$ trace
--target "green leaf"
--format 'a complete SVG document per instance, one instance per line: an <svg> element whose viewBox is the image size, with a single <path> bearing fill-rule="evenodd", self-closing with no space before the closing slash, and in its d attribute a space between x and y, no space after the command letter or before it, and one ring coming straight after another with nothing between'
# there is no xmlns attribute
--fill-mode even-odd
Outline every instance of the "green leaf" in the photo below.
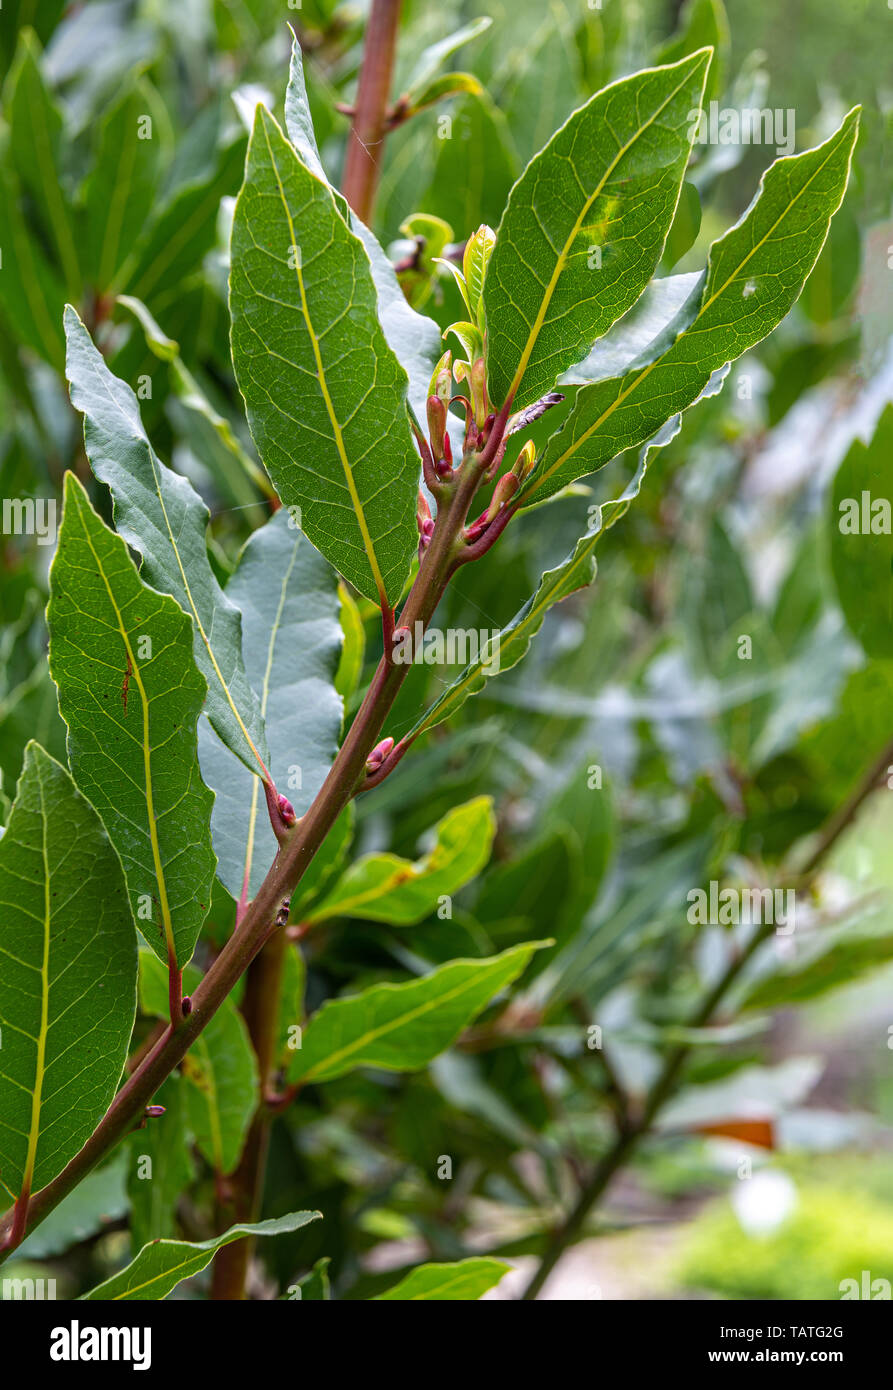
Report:
<svg viewBox="0 0 893 1390"><path fill-rule="evenodd" d="M452 1044L464 1028L503 990L524 971L533 953L545 943L537 942L518 945L494 957L453 961L408 984L379 984L353 996L328 1001L311 1019L303 1035L301 1049L295 1052L287 1074L290 1082L321 1083L335 1079L361 1066L396 1071L419 1070Z"/></svg>
<svg viewBox="0 0 893 1390"><path fill-rule="evenodd" d="M436 130L437 155L430 185L421 202L421 210L438 216L455 227L461 238L469 235L482 223L496 226L518 168L518 163L508 125L504 116L486 93L470 94L455 103L450 126Z"/></svg>
<svg viewBox="0 0 893 1390"><path fill-rule="evenodd" d="M244 167L245 140L242 136L219 153L216 165L213 171L178 189L161 208L133 249L116 278L116 287L150 304L159 296L169 297L184 278L200 268L202 260L215 245L217 238L217 217L222 198L236 194Z"/></svg>
<svg viewBox="0 0 893 1390"><path fill-rule="evenodd" d="M256 488L273 498L274 493L266 475L242 445L229 420L215 409L179 355L179 344L165 334L142 301L127 295L118 295L117 303L134 315L143 331L147 345L154 356L170 364L170 382L174 396L183 413L173 419L174 427L182 431L194 454L214 472L214 464L219 459L218 469L224 474L223 485L229 488L236 503L246 514L245 519L259 525L267 514L255 504ZM234 470L229 459L235 460L238 467Z"/></svg>
<svg viewBox="0 0 893 1390"><path fill-rule="evenodd" d="M808 935L807 940L799 945L796 960L778 964L767 974L761 977L748 989L739 1005L741 1010L768 1010L802 1003L849 984L890 961L893 956L893 932L888 905L863 920L832 928L824 926Z"/></svg>
<svg viewBox="0 0 893 1390"><path fill-rule="evenodd" d="M13 1200L23 1191L37 1191L53 1179L84 1144L111 1102L121 1076L134 1021L136 994L136 940L120 862L95 811L76 789L68 773L35 743L29 743L13 809L0 843L0 898L4 911L0 928L0 1027L3 1045L0 1057L0 1185Z"/></svg>
<svg viewBox="0 0 893 1390"><path fill-rule="evenodd" d="M233 227L230 293L234 365L258 451L285 505L300 507L301 525L308 537L350 582L371 599L394 605L401 592L417 542L415 503L419 467L406 417L407 376L388 345L377 316L377 295L365 250L338 213L330 190L302 164L270 114L259 106L249 148L245 182L237 202Z"/></svg>
<svg viewBox="0 0 893 1390"><path fill-rule="evenodd" d="M412 862L389 853L366 855L350 866L327 896L302 920L315 923L335 917L348 917L387 922L393 925L410 925L421 920L435 910L441 897L452 895L479 873L489 858L495 825L491 798L479 797L450 811L437 825L435 846L420 861Z"/></svg>
<svg viewBox="0 0 893 1390"><path fill-rule="evenodd" d="M840 604L849 627L869 657L887 658L893 655L893 502L893 405L887 405L880 417L869 444L855 438L837 471L831 490L828 527L832 571Z"/></svg>
<svg viewBox="0 0 893 1390"><path fill-rule="evenodd" d="M342 719L342 703L333 686L342 646L335 573L295 526L287 510L281 509L251 536L227 585L226 596L242 613L244 661L264 720L270 752L270 769L275 785L291 801L298 816L303 815L323 783L337 751ZM203 778L216 794L211 821L220 879L235 899L254 897L279 848L271 827L260 782L226 749L203 719L199 726L199 748Z"/></svg>
<svg viewBox="0 0 893 1390"><path fill-rule="evenodd" d="M342 651L334 682L336 690L343 700L348 700L358 688L362 672L365 653L365 630L359 608L351 592L345 584L339 583L338 594L343 641Z"/></svg>
<svg viewBox="0 0 893 1390"><path fill-rule="evenodd" d="M3 260L0 270L0 305L9 324L15 324L15 337L39 354L57 371L63 367L65 349L61 318L66 293L55 268L43 254L38 240L24 221L22 190L14 172L7 164L0 162L0 246Z"/></svg>
<svg viewBox="0 0 893 1390"><path fill-rule="evenodd" d="M245 1022L232 1000L228 997L194 1042L182 1064L182 1073L187 1084L184 1099L187 1124L202 1155L218 1174L228 1174L238 1163L250 1123L259 1101L258 1067ZM167 1017L167 976L155 959L143 950L140 957L140 1009L163 1019ZM201 972L191 965L184 974L184 994L193 994L201 978Z"/></svg>
<svg viewBox="0 0 893 1390"><path fill-rule="evenodd" d="M564 0L549 0L526 18L523 42L507 54L500 68L499 106L504 111L517 150L524 164L540 150L569 116L580 101L579 60L574 32L579 23L579 11Z"/></svg>
<svg viewBox="0 0 893 1390"><path fill-rule="evenodd" d="M680 17L679 31L659 50L658 61L662 63L674 62L707 46L714 50L704 95L705 104L718 96L723 89L724 71L730 45L729 23L722 0L687 0Z"/></svg>
<svg viewBox="0 0 893 1390"><path fill-rule="evenodd" d="M278 1218L245 1225L235 1225L221 1235L202 1243L167 1240L158 1240L146 1245L129 1265L83 1296L82 1301L134 1301L163 1300L180 1282L204 1270L220 1248L244 1236L270 1236L293 1232L322 1217L320 1212L302 1211Z"/></svg>
<svg viewBox="0 0 893 1390"><path fill-rule="evenodd" d="M209 905L215 865L210 839L211 794L200 779L195 728L205 695L205 682L194 665L191 623L175 602L144 585L122 539L103 524L73 472L66 475L64 515L50 578L50 670L59 691L60 712L68 727L69 761L75 781L99 813L123 864L132 911L152 948L165 963L172 957L181 968L190 958Z"/></svg>
<svg viewBox="0 0 893 1390"><path fill-rule="evenodd" d="M585 358L562 374L557 381L559 385L584 385L608 379L626 372L660 335L667 331L694 292L701 293L702 275L699 271L652 280L632 308L600 339L594 344Z"/></svg>
<svg viewBox="0 0 893 1390"><path fill-rule="evenodd" d="M412 94L408 108L410 114L414 115L448 97L462 95L480 96L485 92L482 84L473 74L465 72L450 72L433 78L428 82L419 86Z"/></svg>
<svg viewBox="0 0 893 1390"><path fill-rule="evenodd" d="M19 177L33 200L45 232L51 240L70 297L78 297L81 285L81 273L76 249L77 243L70 208L63 191L61 174L62 118L49 93L39 67L40 50L32 30L26 29L21 32L18 48L5 91L5 105L10 128L10 153Z"/></svg>
<svg viewBox="0 0 893 1390"><path fill-rule="evenodd" d="M134 81L108 113L100 128L91 172L84 184L86 256L87 275L93 288L104 293L112 289L117 274L131 253L152 213L158 189L163 144L155 127L161 127L163 118L157 94L144 78Z"/></svg>
<svg viewBox="0 0 893 1390"><path fill-rule="evenodd" d="M176 1204L195 1176L186 1115L186 1082L175 1072L153 1096L153 1103L163 1105L165 1114L148 1118L144 1127L136 1130L131 1137L127 1150L128 1170L127 1188L131 1204L130 1227L133 1249L154 1240L174 1234Z"/></svg>
<svg viewBox="0 0 893 1390"><path fill-rule="evenodd" d="M236 1007L221 1007L193 1044L182 1065L183 1074L188 1084L185 1099L189 1125L200 1153L218 1174L229 1174L238 1163L252 1118L260 1099L257 1063L244 1020Z"/></svg>
<svg viewBox="0 0 893 1390"><path fill-rule="evenodd" d="M512 190L499 227L483 293L488 325L487 373L490 398L498 406L511 397L519 410L550 390L560 372L582 358L591 345L637 300L655 269L672 222L694 133L692 113L699 108L710 52L701 52L671 67L645 70L610 86L573 114L532 162Z"/></svg>
<svg viewBox="0 0 893 1390"><path fill-rule="evenodd" d="M209 685L205 710L218 735L251 769L265 774L267 752L258 702L247 679L241 654L241 622L239 612L225 597L210 566L205 539L209 511L187 480L166 467L157 457L142 426L137 399L129 386L111 374L73 308L64 311L68 344L67 371L73 406L85 415L85 446L94 474L111 489L118 534L143 557L142 575L161 593L172 595L194 622L194 661Z"/></svg>
<svg viewBox="0 0 893 1390"><path fill-rule="evenodd" d="M301 1301L327 1301L331 1299L331 1289L328 1268L331 1262L331 1257L323 1257L314 1263L311 1271L299 1280L296 1286L300 1291Z"/></svg>
<svg viewBox="0 0 893 1390"><path fill-rule="evenodd" d="M512 1266L501 1261L487 1257L474 1257L459 1262L422 1265L413 1270L396 1285L385 1293L377 1296L374 1301L395 1301L476 1300L499 1282Z"/></svg>
<svg viewBox="0 0 893 1390"><path fill-rule="evenodd" d="M284 955L280 990L276 1050L275 1054L281 1069L285 1072L292 1053L298 1045L299 1034L293 1031L301 1027L305 1016L304 999L306 983L306 968L302 954L296 944L288 943Z"/></svg>
<svg viewBox="0 0 893 1390"><path fill-rule="evenodd" d="M412 71L407 87L407 95L411 105L417 105L419 92L426 87L441 70L447 58L490 28L492 21L489 17L482 16L461 27L446 37L431 44L422 51Z"/></svg>
<svg viewBox="0 0 893 1390"><path fill-rule="evenodd" d="M348 206L343 197L335 188L331 188L336 208L366 249L378 298L378 316L388 344L409 378L408 401L417 421L425 421L428 386L433 368L441 353L440 331L436 323L416 311L408 304L391 262L374 235ZM285 104L285 118L287 134L301 162L321 181L329 183L318 152L306 90L300 46L294 39Z"/></svg>
<svg viewBox="0 0 893 1390"><path fill-rule="evenodd" d="M858 126L857 108L828 141L815 149L776 161L764 174L759 193L737 224L711 246L702 292L694 292L664 334L660 335L625 374L578 391L574 407L560 430L552 435L522 496L526 503L543 501L574 480L598 468L626 448L636 446L656 431L669 414L686 409L699 396L715 371L748 350L770 333L790 310L821 250L831 219L844 194Z"/></svg>

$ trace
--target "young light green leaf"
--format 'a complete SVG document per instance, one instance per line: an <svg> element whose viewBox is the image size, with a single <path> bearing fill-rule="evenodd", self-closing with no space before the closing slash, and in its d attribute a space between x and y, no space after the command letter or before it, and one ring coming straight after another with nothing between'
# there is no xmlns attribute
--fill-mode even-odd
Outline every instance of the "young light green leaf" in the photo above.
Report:
<svg viewBox="0 0 893 1390"><path fill-rule="evenodd" d="M437 825L435 846L420 861L412 862L389 853L367 855L350 866L330 892L303 920L315 923L335 917L350 917L387 922L393 925L410 925L421 920L436 908L441 897L455 893L481 870L489 858L495 827L491 798L479 797L450 811Z"/></svg>
<svg viewBox="0 0 893 1390"><path fill-rule="evenodd" d="M225 593L242 614L244 659L266 728L273 782L291 801L298 816L304 814L325 779L336 752L341 729L342 703L333 686L342 646L335 572L293 524L289 513L283 508L250 536ZM199 726L199 753L204 780L217 793L211 821L220 879L235 899L254 897L277 852L261 785L228 751L203 719Z"/></svg>
<svg viewBox="0 0 893 1390"><path fill-rule="evenodd" d="M67 771L35 744L29 742L10 820L0 842L0 1031L0 1186L11 1199L46 1186L84 1144L113 1098L124 1065L134 1021L136 998L136 940L120 862L94 809L76 789Z"/></svg>
<svg viewBox="0 0 893 1390"><path fill-rule="evenodd" d="M208 686L206 713L221 739L251 770L265 774L267 752L259 706L246 676L241 651L242 634L239 612L225 597L209 564L205 536L209 512L187 479L167 468L157 457L142 426L137 399L128 385L112 375L73 308L64 311L68 350L66 370L73 404L85 417L85 448L95 475L112 491L116 526L123 539L143 557L143 577L162 593L173 596L194 623L194 659Z"/></svg>
<svg viewBox="0 0 893 1390"><path fill-rule="evenodd" d="M330 1081L361 1066L396 1071L419 1070L447 1048L494 997L521 975L532 955L544 942L521 944L490 958L452 961L409 983L376 985L356 995L327 1002L309 1022L287 1073L290 1081L304 1084Z"/></svg>
<svg viewBox="0 0 893 1390"><path fill-rule="evenodd" d="M56 259L62 270L68 294L73 298L79 295L82 280L71 209L63 191L61 167L62 118L49 93L39 66L40 51L33 30L23 29L5 93L10 129L10 153L19 177L33 199L44 230L55 248Z"/></svg>
<svg viewBox="0 0 893 1390"><path fill-rule="evenodd" d="M338 593L343 641L342 651L334 682L336 690L343 700L348 700L356 691L361 678L365 653L365 629L359 608L351 592L345 584L339 582Z"/></svg>
<svg viewBox="0 0 893 1390"><path fill-rule="evenodd" d="M484 94L484 88L478 78L467 72L450 72L434 77L428 82L417 87L407 101L407 111L411 116L449 97L464 95L479 97Z"/></svg>
<svg viewBox="0 0 893 1390"><path fill-rule="evenodd" d="M550 391L558 375L575 361L637 300L655 269L674 215L692 140L710 56L708 49L669 67L646 70L611 85L574 113L529 166L513 189L500 223L484 289L488 331L487 373L490 398L498 406L511 397L518 410Z"/></svg>
<svg viewBox="0 0 893 1390"><path fill-rule="evenodd" d="M87 274L94 289L101 292L110 292L117 274L138 241L153 209L159 183L162 149L158 131L163 126L163 110L159 113L157 93L144 78L139 78L129 86L108 113L100 128L91 171L84 184L83 195L86 216L85 247Z"/></svg>
<svg viewBox="0 0 893 1390"><path fill-rule="evenodd" d="M858 127L858 108L823 145L798 155L779 159L764 173L759 193L739 222L711 247L702 292L692 294L677 316L624 375L601 381L578 392L574 406L560 430L551 437L522 496L526 503L541 502L574 480L597 469L626 448L640 444L658 429L669 413L684 410L700 395L713 372L754 346L777 326L793 305L823 246L831 219L843 198Z"/></svg>
<svg viewBox="0 0 893 1390"><path fill-rule="evenodd" d="M220 1248L242 1237L272 1236L293 1232L322 1217L320 1212L304 1211L252 1224L235 1225L223 1234L205 1242L198 1243L170 1240L159 1240L146 1244L130 1264L83 1296L82 1301L136 1301L163 1300L180 1282L204 1270Z"/></svg>
<svg viewBox="0 0 893 1390"><path fill-rule="evenodd" d="M175 602L144 585L123 542L94 512L85 491L73 473L66 474L64 513L50 579L50 670L59 691L60 712L68 727L69 761L75 781L99 813L124 866L131 907L149 944L163 961L174 960L181 968L190 958L209 904L215 866L210 837L211 796L199 773L195 728L205 695L205 683L193 660L192 624Z"/></svg>
<svg viewBox="0 0 893 1390"><path fill-rule="evenodd" d="M886 405L869 444L855 439L836 472L830 498L829 529L831 564L839 601L849 627L869 657L886 658L893 656L893 575L891 571L891 518L893 514L893 405Z"/></svg>
<svg viewBox="0 0 893 1390"><path fill-rule="evenodd" d="M350 582L372 599L394 606L403 587L417 541L414 511L419 467L406 416L407 376L390 349L377 316L377 295L366 253L337 210L330 189L303 165L270 114L259 106L249 148L245 181L235 207L230 294L234 366L258 451L285 505L301 508L301 524L308 537Z"/></svg>
<svg viewBox="0 0 893 1390"><path fill-rule="evenodd" d="M488 1257L473 1257L459 1262L425 1264L416 1268L385 1293L377 1296L376 1301L441 1301L452 1300L475 1301L501 1280L512 1267L504 1262Z"/></svg>
<svg viewBox="0 0 893 1390"><path fill-rule="evenodd" d="M221 1007L194 1042L182 1065L183 1074L188 1084L185 1098L188 1121L199 1151L218 1174L229 1174L238 1163L251 1121L260 1099L257 1063L244 1020L235 1007Z"/></svg>
<svg viewBox="0 0 893 1390"><path fill-rule="evenodd" d="M416 311L408 304L391 262L372 231L356 216L337 189L329 185L338 211L366 249L378 298L378 316L389 346L409 378L408 397L409 405L417 421L424 421L428 383L441 351L440 331L436 323ZM303 164L324 183L329 183L318 152L306 90L300 46L295 38L293 43L285 108L286 130L290 141Z"/></svg>
<svg viewBox="0 0 893 1390"><path fill-rule="evenodd" d="M422 51L412 71L407 87L407 96L411 105L415 105L418 100L418 95L442 69L444 62L462 47L482 34L492 25L492 18L482 16L461 27L446 37L431 44Z"/></svg>
<svg viewBox="0 0 893 1390"><path fill-rule="evenodd" d="M245 1022L232 1000L227 998L195 1041L182 1064L182 1072L187 1084L184 1100L187 1124L201 1153L217 1174L228 1174L238 1163L248 1128L259 1101L259 1083L257 1063ZM141 1012L167 1017L167 975L155 958L142 950L140 957L139 995ZM194 993L202 973L190 965L184 973L183 985L184 995Z"/></svg>

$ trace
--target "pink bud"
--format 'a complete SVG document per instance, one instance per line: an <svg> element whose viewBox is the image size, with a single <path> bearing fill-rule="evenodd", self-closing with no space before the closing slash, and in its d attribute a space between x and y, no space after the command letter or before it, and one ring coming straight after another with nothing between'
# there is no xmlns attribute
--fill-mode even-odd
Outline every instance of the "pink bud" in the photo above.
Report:
<svg viewBox="0 0 893 1390"><path fill-rule="evenodd" d="M145 1110L145 1116L152 1118L157 1118L161 1116L165 1113L165 1107L160 1105L148 1105Z"/></svg>
<svg viewBox="0 0 893 1390"><path fill-rule="evenodd" d="M427 406L427 418L431 448L434 459L438 460L444 457L444 439L446 427L446 408L441 398L436 394L428 397Z"/></svg>
<svg viewBox="0 0 893 1390"><path fill-rule="evenodd" d="M377 771L381 766L387 756L394 747L394 738L387 737L380 741L371 752L367 760L366 765L367 772L371 773Z"/></svg>
<svg viewBox="0 0 893 1390"><path fill-rule="evenodd" d="M280 814L285 824L290 826L296 823L296 814L292 805L285 796L280 794L278 797L278 806Z"/></svg>

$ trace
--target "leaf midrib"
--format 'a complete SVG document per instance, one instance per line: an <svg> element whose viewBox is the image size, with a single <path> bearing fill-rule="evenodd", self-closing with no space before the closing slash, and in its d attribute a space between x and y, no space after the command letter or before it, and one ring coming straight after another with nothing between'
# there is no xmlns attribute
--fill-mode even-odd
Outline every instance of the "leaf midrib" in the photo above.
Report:
<svg viewBox="0 0 893 1390"><path fill-rule="evenodd" d="M262 686L260 705L261 717L265 722L269 695L274 652L281 625L282 616L285 606L288 586L297 558L300 541L296 539L290 560L281 580L279 600L268 643L267 659ZM252 784L252 793L248 824L243 881L243 896L247 896L250 883L259 800L259 788L258 779L254 778Z"/></svg>
<svg viewBox="0 0 893 1390"><path fill-rule="evenodd" d="M835 144L826 157L811 175L763 236L739 263L725 281L706 302L702 303L695 318L689 326L681 332L667 351L641 370L626 390L621 392L592 425L545 471L536 479L536 483L522 500L525 505L539 490L542 485L567 459L571 457L614 412L650 373L687 337L691 336L700 320L740 274L749 261L773 234L814 180L837 151L839 145Z"/></svg>
<svg viewBox="0 0 893 1390"><path fill-rule="evenodd" d="M654 123L669 103L675 98L685 85L695 69L691 69L643 125L639 126L628 142L620 148L591 195L585 202L560 253L554 270L546 287L537 315L528 335L527 341L509 391L508 399L512 401L519 388L546 316L559 280L567 263L570 250L592 205L602 193L607 182L620 162L636 142Z"/></svg>
<svg viewBox="0 0 893 1390"><path fill-rule="evenodd" d="M39 766L36 773L40 799L42 832L41 849L44 868L44 916L43 957L40 970L41 980L41 1020L38 1034L34 1085L28 1143L19 1200L27 1202L30 1195L39 1140L43 1091L46 1069L46 1048L48 1032L49 998L49 965L51 922L50 883L51 879L47 839L47 811L44 798L43 780Z"/></svg>
<svg viewBox="0 0 893 1390"><path fill-rule="evenodd" d="M139 443L146 451L152 473L155 492L163 518L168 537L178 568L190 611L215 673L219 681L227 702L251 752L259 764L261 777L265 781L271 780L269 772L244 723L220 668L194 599L167 512L160 481L155 454L148 440L141 438ZM101 379L100 384L115 411L120 414L120 409L106 380Z"/></svg>
<svg viewBox="0 0 893 1390"><path fill-rule="evenodd" d="M317 377L328 415L351 502L360 530L373 579L383 606L388 607L387 592L378 562L373 540L366 519L344 443L341 428L330 392L317 336L309 312L300 255L296 259L295 270L301 303L301 310L310 338L317 369ZM288 223L291 247L298 247L296 231L265 120L262 115L261 122L265 141L285 217Z"/></svg>
<svg viewBox="0 0 893 1390"><path fill-rule="evenodd" d="M72 491L71 495L77 499L78 516L84 537L96 563L114 613L129 663L131 676L137 687L141 700L143 732L142 739L146 805L151 849L159 895L159 901L165 938L170 960L177 962L177 954L154 810L152 751L149 723L149 700L119 607L105 572L103 562L95 548L83 515L81 498Z"/></svg>
<svg viewBox="0 0 893 1390"><path fill-rule="evenodd" d="M379 1027L371 1029L350 1044L329 1054L316 1068L312 1067L300 1077L302 1083L312 1081L320 1072L324 1074L360 1048L365 1047L391 1032L410 1024L415 1020L470 991L486 977L481 974L472 976L451 990L434 996L422 1004ZM394 985L393 990L401 989L400 985ZM489 973L501 973L495 970Z"/></svg>

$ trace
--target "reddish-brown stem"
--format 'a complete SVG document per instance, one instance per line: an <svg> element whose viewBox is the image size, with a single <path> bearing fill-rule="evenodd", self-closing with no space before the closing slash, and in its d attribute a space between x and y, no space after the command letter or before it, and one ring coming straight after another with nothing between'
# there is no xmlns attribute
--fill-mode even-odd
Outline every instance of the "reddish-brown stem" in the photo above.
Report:
<svg viewBox="0 0 893 1390"><path fill-rule="evenodd" d="M384 140L388 127L389 100L400 14L400 0L373 0L365 35L363 59L359 79L355 111L348 140L342 185L342 190L349 204L364 222L370 223L380 171Z"/></svg>
<svg viewBox="0 0 893 1390"><path fill-rule="evenodd" d="M280 922L284 905L365 774L366 762L410 668L409 664L391 663L382 658L356 717L314 802L280 847L272 867L229 940L208 969L191 998L190 1010L176 1029L169 1025L123 1086L89 1140L53 1181L32 1196L22 1231L15 1231L13 1212L0 1221L0 1259L5 1259L26 1232L41 1221L142 1118L147 1104L210 1021ZM488 461L485 452L467 456L439 516L400 619L412 631L416 622L427 628L454 567L457 540ZM486 448L498 446L495 430Z"/></svg>

